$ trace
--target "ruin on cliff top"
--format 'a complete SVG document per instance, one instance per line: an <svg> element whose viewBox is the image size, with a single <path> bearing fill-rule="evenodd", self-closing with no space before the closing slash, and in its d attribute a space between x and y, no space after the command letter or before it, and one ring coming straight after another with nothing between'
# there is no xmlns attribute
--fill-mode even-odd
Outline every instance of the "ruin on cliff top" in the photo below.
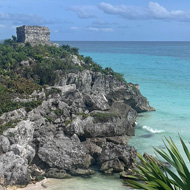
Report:
<svg viewBox="0 0 190 190"><path fill-rule="evenodd" d="M24 25L16 28L17 36L17 41L21 43L39 44L45 45L46 44L51 45L55 45L50 42L50 31L47 27L37 26L28 26Z"/></svg>

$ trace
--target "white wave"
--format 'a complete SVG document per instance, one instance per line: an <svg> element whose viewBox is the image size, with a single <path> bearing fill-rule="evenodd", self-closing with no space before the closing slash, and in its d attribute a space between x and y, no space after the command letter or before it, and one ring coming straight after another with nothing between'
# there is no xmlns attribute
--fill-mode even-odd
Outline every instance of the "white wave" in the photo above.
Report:
<svg viewBox="0 0 190 190"><path fill-rule="evenodd" d="M164 131L165 130L152 129L153 128L146 126L141 127L144 129L145 129L150 132L155 134L158 133L163 133Z"/></svg>

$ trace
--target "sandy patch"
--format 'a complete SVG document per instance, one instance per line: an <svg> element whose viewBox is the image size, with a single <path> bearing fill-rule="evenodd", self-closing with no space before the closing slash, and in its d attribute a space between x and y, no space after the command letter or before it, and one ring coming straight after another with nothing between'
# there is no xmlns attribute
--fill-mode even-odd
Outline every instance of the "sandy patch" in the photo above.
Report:
<svg viewBox="0 0 190 190"><path fill-rule="evenodd" d="M13 187L8 187L7 190L44 190L47 186L45 184L48 180L49 179L45 179L41 181L36 183L37 184L30 184L23 188Z"/></svg>

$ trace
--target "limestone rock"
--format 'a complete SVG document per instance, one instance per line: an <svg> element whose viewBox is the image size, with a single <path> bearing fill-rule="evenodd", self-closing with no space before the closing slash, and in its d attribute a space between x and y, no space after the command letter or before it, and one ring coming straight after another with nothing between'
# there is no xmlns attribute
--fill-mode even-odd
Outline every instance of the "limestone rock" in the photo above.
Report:
<svg viewBox="0 0 190 190"><path fill-rule="evenodd" d="M12 146L11 144L10 151L13 151L15 155L18 155L22 158L26 159L28 162L29 163L31 163L35 155L35 151L30 145L26 145L25 143L25 145L13 144Z"/></svg>
<svg viewBox="0 0 190 190"><path fill-rule="evenodd" d="M107 142L105 147L103 147L102 152L99 158L99 162L103 164L105 162L112 160L119 159L121 161L125 164L125 168L127 168L127 169L134 166L135 162L136 154L137 153L135 149L132 147L131 146L129 150L127 150L125 145L116 145L110 142Z"/></svg>
<svg viewBox="0 0 190 190"><path fill-rule="evenodd" d="M4 114L0 116L0 123L6 123L10 121L15 121L20 120L25 118L27 113L26 112L24 108L21 108L19 109L5 113Z"/></svg>
<svg viewBox="0 0 190 190"><path fill-rule="evenodd" d="M12 151L4 154L0 155L0 181L2 184L0 185L14 185L18 184L21 185L25 185L29 183L30 182L30 178L28 168L26 160L17 155L15 155Z"/></svg>
<svg viewBox="0 0 190 190"><path fill-rule="evenodd" d="M112 169L113 172L119 172L124 171L125 164L117 158L116 159L107 161L102 164L100 170L101 171L107 171L111 169Z"/></svg>
<svg viewBox="0 0 190 190"><path fill-rule="evenodd" d="M61 168L66 170L70 170L74 167L88 168L90 164L89 159L88 151L83 144L73 140L67 137L62 137L58 138L55 138L50 141L49 141L41 147L39 149L38 155L40 159L47 163L50 167L54 167Z"/></svg>
<svg viewBox="0 0 190 190"><path fill-rule="evenodd" d="M3 131L3 135L7 137L12 144L17 144L21 145L30 143L33 139L34 128L33 127L33 122L29 121L31 120L25 120L27 121L23 121L19 122L15 128L10 128L4 132Z"/></svg>
<svg viewBox="0 0 190 190"><path fill-rule="evenodd" d="M46 173L46 177L51 178L62 179L71 178L71 175L67 174L65 170L61 170L56 168L50 168Z"/></svg>
<svg viewBox="0 0 190 190"><path fill-rule="evenodd" d="M10 143L7 137L6 137L2 135L0 135L0 154L8 152L10 148Z"/></svg>
<svg viewBox="0 0 190 190"><path fill-rule="evenodd" d="M23 25L25 26L17 27L17 36L18 42L20 42L27 43L27 42L31 43L46 44L50 43L49 40L50 36L50 32L48 28L47 27L35 26L27 26Z"/></svg>
<svg viewBox="0 0 190 190"><path fill-rule="evenodd" d="M85 169L77 168L79 169L71 170L71 174L74 176L81 176L92 175L96 173L92 170L90 169Z"/></svg>

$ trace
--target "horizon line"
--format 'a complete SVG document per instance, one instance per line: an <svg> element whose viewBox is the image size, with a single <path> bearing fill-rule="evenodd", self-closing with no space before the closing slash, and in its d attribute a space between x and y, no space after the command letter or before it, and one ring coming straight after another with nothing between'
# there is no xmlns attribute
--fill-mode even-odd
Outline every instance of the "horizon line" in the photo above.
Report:
<svg viewBox="0 0 190 190"><path fill-rule="evenodd" d="M52 42L58 42L62 41L71 42L190 42L190 40L186 41L184 40L174 40L176 41L172 40L167 41L165 40L146 40L148 41L144 40L137 40L139 41L133 40L123 40L125 41L120 40L116 41L118 40L109 40L111 41L107 40L52 40Z"/></svg>

